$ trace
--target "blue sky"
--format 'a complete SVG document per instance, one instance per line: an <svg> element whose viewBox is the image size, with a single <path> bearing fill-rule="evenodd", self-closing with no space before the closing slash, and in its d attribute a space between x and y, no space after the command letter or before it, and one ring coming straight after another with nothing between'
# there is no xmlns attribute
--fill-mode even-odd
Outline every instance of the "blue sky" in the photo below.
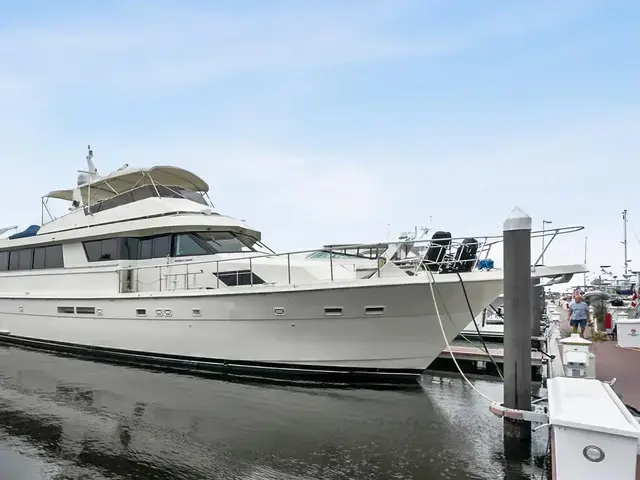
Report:
<svg viewBox="0 0 640 480"><path fill-rule="evenodd" d="M640 269L640 210L637 206L637 165L640 160L640 5L632 0L493 1L409 0L202 1L115 1L106 3L30 1L0 8L0 156L5 171L0 222L23 225L40 220L40 197L50 190L73 186L78 168L84 168L85 146L91 142L101 174L124 165L178 164L207 178L217 210L243 219L263 232L264 240L278 250L309 248L332 242L376 241L396 231L430 223L457 236L495 234L516 204L529 213L538 229L544 218L558 226L584 224L587 230L556 242L546 257L547 263L571 263L582 259L585 234L589 237L589 266L609 264L622 268L622 208L629 208L629 253Z"/></svg>

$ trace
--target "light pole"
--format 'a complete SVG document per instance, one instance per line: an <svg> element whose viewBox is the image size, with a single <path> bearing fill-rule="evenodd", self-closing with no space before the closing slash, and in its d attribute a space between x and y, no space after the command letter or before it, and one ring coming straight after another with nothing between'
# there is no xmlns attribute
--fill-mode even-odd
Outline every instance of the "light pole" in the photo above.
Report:
<svg viewBox="0 0 640 480"><path fill-rule="evenodd" d="M540 261L541 265L544 265L544 260L545 240L545 233L546 225L551 224L552 224L552 221L544 220L543 219L542 238L542 251Z"/></svg>
<svg viewBox="0 0 640 480"><path fill-rule="evenodd" d="M627 226L628 222L627 215L627 210L625 209L622 213L623 220L624 234L624 238L622 243L624 244L624 275L628 275L628 268L627 245Z"/></svg>
<svg viewBox="0 0 640 480"><path fill-rule="evenodd" d="M599 288L602 293L606 293L603 289L602 282L602 274L604 273L608 273L605 269L611 268L611 265L601 265L600 267L599 282ZM600 307L602 315L606 314L605 313L604 308L604 295L601 295L601 298Z"/></svg>

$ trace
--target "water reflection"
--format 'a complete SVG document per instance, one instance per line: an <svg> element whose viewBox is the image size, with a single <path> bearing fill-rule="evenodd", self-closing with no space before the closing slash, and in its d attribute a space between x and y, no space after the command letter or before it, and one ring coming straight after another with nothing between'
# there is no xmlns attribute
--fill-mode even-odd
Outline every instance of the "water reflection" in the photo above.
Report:
<svg viewBox="0 0 640 480"><path fill-rule="evenodd" d="M423 383L426 394L419 388L408 391L337 390L248 385L146 371L55 356L8 347L0 368L0 430L5 438L28 445L33 450L22 455L55 467L54 471L41 468L41 475L35 478L210 479L389 479L437 478L448 479L527 478L540 473L538 458L547 445L534 442L534 462L505 462L500 422L489 414L487 404L458 379ZM481 381L481 388L494 398L502 398L500 385ZM0 464L0 477L5 479L5 463Z"/></svg>

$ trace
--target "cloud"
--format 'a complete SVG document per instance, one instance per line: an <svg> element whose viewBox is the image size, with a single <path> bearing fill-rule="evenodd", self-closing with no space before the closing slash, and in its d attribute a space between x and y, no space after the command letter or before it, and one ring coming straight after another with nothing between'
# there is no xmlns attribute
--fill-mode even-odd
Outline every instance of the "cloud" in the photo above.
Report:
<svg viewBox="0 0 640 480"><path fill-rule="evenodd" d="M157 7L128 7L104 19L73 17L56 24L34 27L17 27L0 32L0 57L19 77L41 85L106 85L131 88L136 91L152 88L182 87L197 84L227 75L311 67L323 67L401 53L410 46L375 34L376 25L393 13L385 2L372 2L366 10L340 5L325 10L319 6L264 10L229 13L206 10L197 12Z"/></svg>
<svg viewBox="0 0 640 480"><path fill-rule="evenodd" d="M153 148L143 150L122 148L118 150L118 162L139 164L141 158L153 159L154 164L178 164L206 178L210 185L213 202L221 207L223 211L236 210L244 207L248 210L261 209L284 213L284 217L299 219L305 218L314 222L343 224L355 221L373 221L393 198L393 192L385 188L385 172L368 169L366 159L356 159L335 155L319 158L308 152L296 154L284 149L278 150L256 147L250 148L233 145L190 143L183 140L170 144L161 144ZM237 212L241 216L249 212Z"/></svg>
<svg viewBox="0 0 640 480"><path fill-rule="evenodd" d="M133 4L97 14L75 14L68 12L36 25L17 24L0 32L0 76L12 76L17 82L37 88L67 87L110 88L138 94L146 92L198 85L227 76L326 69L391 58L431 58L467 50L489 41L524 35L552 26L594 8L599 2L539 2L523 5L490 4L473 10L467 3L459 5L460 19L454 23L442 21L441 5L407 0L379 1L343 2L273 2L259 8L232 11L208 8L194 10L150 4ZM420 19L420 27L410 22L414 14Z"/></svg>
<svg viewBox="0 0 640 480"><path fill-rule="evenodd" d="M415 82L424 82L424 95L414 100L429 108L428 95L443 102L411 118L393 104L398 101L409 102L393 78L380 80L380 87L359 106L344 106L340 91L345 71L353 73L352 83L366 87L374 75L406 75L398 65L441 65L440 72L461 79L462 90L477 80L473 68L456 69L451 59L458 56L463 64L479 52L479 64L508 44L515 49L526 39L544 43L549 32L560 33L609 2L602 1L483 2L479 4L438 0L256 2L250 9L226 8L219 1L196 8L162 2L116 3L67 12L61 7L37 21L27 16L0 30L0 105L5 113L0 119L0 157L11 168L10 181L0 194L0 202L14 206L2 216L11 223L37 217L39 194L75 183L76 169L84 167L85 143L93 143L99 168L105 173L122 165L178 164L203 176L212 186L212 199L221 211L249 221L282 246L315 246L320 242L375 241L386 233L388 222L399 229L408 229L433 215L438 225L456 234L499 233L501 223L513 205L519 204L535 218L550 214L545 210L553 200L563 206L553 219L559 223L582 223L588 212L570 210L585 199L564 189L566 178L573 176L589 182L600 174L589 166L611 154L628 163L638 144L633 141L639 118L623 108L554 111L552 116L517 122L521 107L486 95L500 115L456 98L462 93L446 86L429 91L430 70L421 70ZM316 112L308 108L321 89L331 89L329 112L318 127L312 121ZM378 134L368 134L366 104L381 103ZM566 40L559 33L552 46L535 53L543 58ZM563 102L551 93L540 98L541 107ZM340 135L328 133L332 119L344 128ZM512 79L496 78L491 80L508 90ZM449 117L452 103L461 119ZM536 196L547 197L539 207Z"/></svg>

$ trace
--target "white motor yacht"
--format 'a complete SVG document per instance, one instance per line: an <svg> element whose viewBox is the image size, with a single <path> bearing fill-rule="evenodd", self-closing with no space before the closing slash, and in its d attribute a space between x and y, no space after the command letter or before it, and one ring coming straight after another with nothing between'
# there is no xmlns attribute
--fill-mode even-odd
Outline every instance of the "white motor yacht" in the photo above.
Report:
<svg viewBox="0 0 640 480"><path fill-rule="evenodd" d="M208 196L209 186L200 176L178 167L122 168L106 176L99 176L89 149L88 172L79 174L76 188L53 191L43 198L43 212L48 212L49 197L70 202L68 213L20 232L0 241L0 340L41 348L189 370L210 370L242 375L297 375L309 378L341 375L383 378L415 376L424 370L446 347L440 324L451 342L470 321L469 303L475 316L502 292L502 272L498 269L475 269L477 253L460 263L460 253L467 247L454 239L444 248L436 241L425 275L378 259L308 258L309 252L275 253L263 244L260 231L237 219L215 212ZM554 268L571 273L585 271L581 265ZM431 284L437 291L439 317L430 293Z"/></svg>

